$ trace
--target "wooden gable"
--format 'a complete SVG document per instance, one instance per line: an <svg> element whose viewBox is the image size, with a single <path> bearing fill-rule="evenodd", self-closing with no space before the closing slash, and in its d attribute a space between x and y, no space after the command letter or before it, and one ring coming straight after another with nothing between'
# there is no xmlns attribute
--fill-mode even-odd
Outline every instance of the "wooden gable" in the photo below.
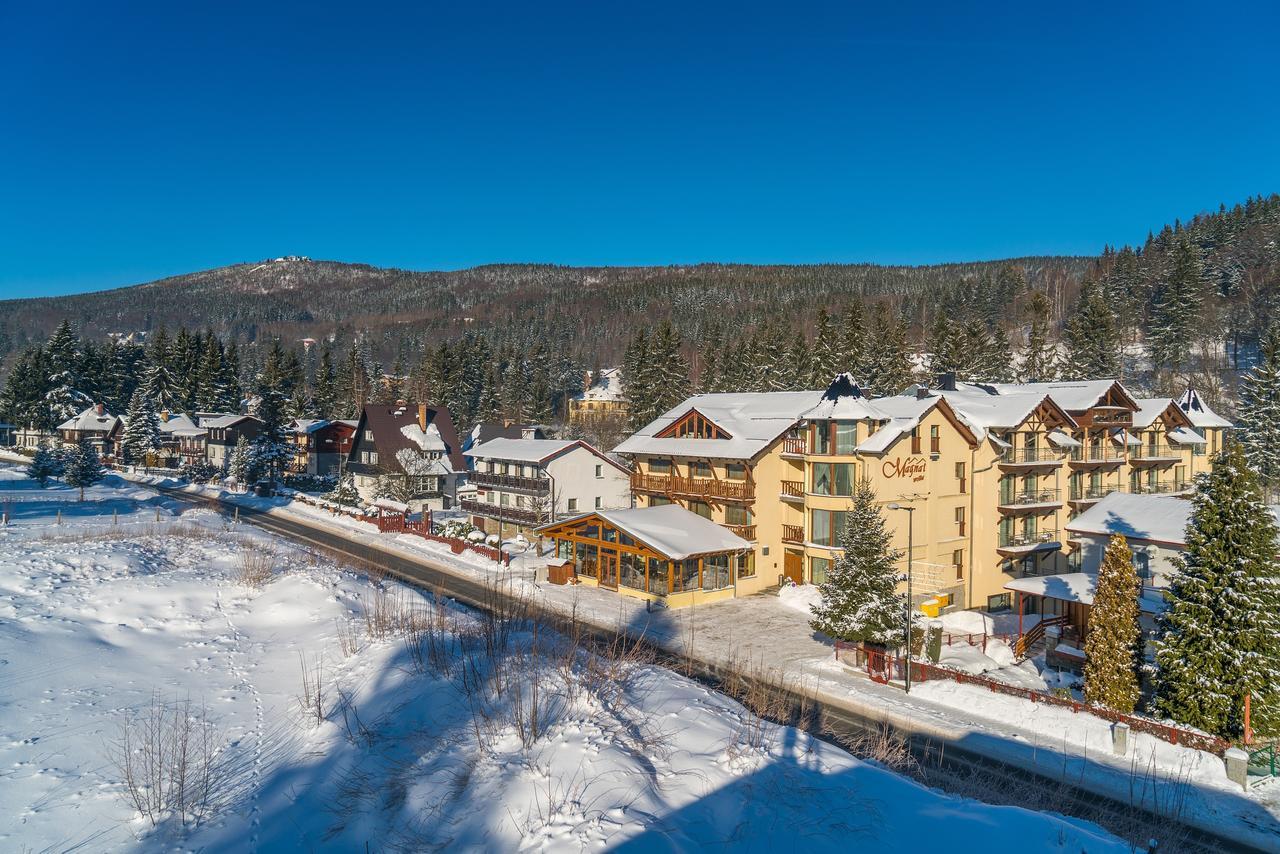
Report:
<svg viewBox="0 0 1280 854"><path fill-rule="evenodd" d="M656 438L729 439L734 438L695 408L688 412L656 434Z"/></svg>

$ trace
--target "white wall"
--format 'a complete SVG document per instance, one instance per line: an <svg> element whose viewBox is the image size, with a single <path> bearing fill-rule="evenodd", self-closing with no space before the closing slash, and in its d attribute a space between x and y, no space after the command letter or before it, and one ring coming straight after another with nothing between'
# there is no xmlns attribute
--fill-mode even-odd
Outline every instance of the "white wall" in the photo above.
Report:
<svg viewBox="0 0 1280 854"><path fill-rule="evenodd" d="M1171 560L1183 552L1182 548L1160 543L1151 543L1140 540L1132 539L1127 541L1130 549L1136 554L1140 551L1149 552L1149 567L1152 577L1143 581L1145 587L1167 588L1175 569ZM1073 537L1082 541L1081 554L1081 570L1087 572L1096 574L1099 570L1110 536L1091 534L1073 534Z"/></svg>
<svg viewBox="0 0 1280 854"><path fill-rule="evenodd" d="M601 509L623 509L632 507L629 475L585 448L577 447L550 462L546 468L553 479L557 517L562 517L574 512L589 512L595 508L596 497L601 498ZM568 499L577 499L577 509L573 511L568 510ZM597 478L595 473L597 464L601 467L601 477Z"/></svg>

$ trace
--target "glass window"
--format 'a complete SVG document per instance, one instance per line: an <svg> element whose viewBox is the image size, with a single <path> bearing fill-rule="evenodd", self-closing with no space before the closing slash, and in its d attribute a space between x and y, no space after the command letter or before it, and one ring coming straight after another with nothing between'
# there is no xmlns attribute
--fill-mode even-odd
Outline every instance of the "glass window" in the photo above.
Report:
<svg viewBox="0 0 1280 854"><path fill-rule="evenodd" d="M855 465L850 463L837 463L833 465L834 482L833 486L835 495L842 496L851 496L853 493Z"/></svg>
<svg viewBox="0 0 1280 854"><path fill-rule="evenodd" d="M726 466L726 478L730 480L741 481L746 480L746 466L740 463L728 463Z"/></svg>
<svg viewBox="0 0 1280 854"><path fill-rule="evenodd" d="M572 545L571 541L558 539L556 542L556 556L561 559L571 560L573 557Z"/></svg>
<svg viewBox="0 0 1280 854"><path fill-rule="evenodd" d="M810 541L818 545L831 546L837 546L845 524L846 511L812 510L811 515L811 524Z"/></svg>
<svg viewBox="0 0 1280 854"><path fill-rule="evenodd" d="M691 463L691 476L701 478L709 478L713 476L712 467L708 461L698 460Z"/></svg>
<svg viewBox="0 0 1280 854"><path fill-rule="evenodd" d="M710 506L706 502L695 500L691 500L687 508L692 512L709 520L712 518L712 512Z"/></svg>
<svg viewBox="0 0 1280 854"><path fill-rule="evenodd" d="M855 453L857 442L857 422L836 422L835 435L835 454L840 455L851 455Z"/></svg>
<svg viewBox="0 0 1280 854"><path fill-rule="evenodd" d="M703 559L702 590L718 590L733 586L729 554L710 555Z"/></svg>
<svg viewBox="0 0 1280 854"><path fill-rule="evenodd" d="M678 564L679 573L674 579L675 591L687 591L697 589L699 576L699 561L695 558L685 560Z"/></svg>
<svg viewBox="0 0 1280 854"><path fill-rule="evenodd" d="M672 466L671 460L667 459L653 459L649 461L649 467L652 474L659 475L670 475Z"/></svg>
<svg viewBox="0 0 1280 854"><path fill-rule="evenodd" d="M809 580L811 584L820 584L825 583L831 563L831 559L819 557L810 557L810 576Z"/></svg>
<svg viewBox="0 0 1280 854"><path fill-rule="evenodd" d="M620 532L619 540L622 545L634 547L635 545L635 540L627 534Z"/></svg>
<svg viewBox="0 0 1280 854"><path fill-rule="evenodd" d="M593 539L599 539L600 527L597 523L590 523L584 528L582 536Z"/></svg>
<svg viewBox="0 0 1280 854"><path fill-rule="evenodd" d="M597 547L584 543L575 543L577 574L593 577L597 577Z"/></svg>
<svg viewBox="0 0 1280 854"><path fill-rule="evenodd" d="M754 552L748 551L737 556L737 574L739 578L750 578L755 576Z"/></svg>
<svg viewBox="0 0 1280 854"><path fill-rule="evenodd" d="M988 602L987 611L1006 611L1011 609L1011 593L1004 593L988 597Z"/></svg>
<svg viewBox="0 0 1280 854"><path fill-rule="evenodd" d="M831 453L831 434L830 432L831 422L820 421L814 423L813 427L814 445L812 453L817 454L827 454Z"/></svg>
<svg viewBox="0 0 1280 854"><path fill-rule="evenodd" d="M618 531L611 527L605 526L602 530L602 538L604 542L615 543L618 541Z"/></svg>
<svg viewBox="0 0 1280 854"><path fill-rule="evenodd" d="M650 506L662 506L672 504L672 500L664 496L658 496L651 496L649 502Z"/></svg>
<svg viewBox="0 0 1280 854"><path fill-rule="evenodd" d="M602 498L598 496L594 500L594 509L602 509Z"/></svg>
<svg viewBox="0 0 1280 854"><path fill-rule="evenodd" d="M598 479L603 477L603 468L602 464L595 464L595 477Z"/></svg>
<svg viewBox="0 0 1280 854"><path fill-rule="evenodd" d="M627 552L622 552L619 560L620 568L620 584L631 589L645 590L645 559L637 555Z"/></svg>
<svg viewBox="0 0 1280 854"><path fill-rule="evenodd" d="M569 512L573 512L577 511L578 507L578 503L576 498L571 498L567 500L567 508Z"/></svg>
<svg viewBox="0 0 1280 854"><path fill-rule="evenodd" d="M504 507L509 506L510 502L510 495L506 493L501 493L499 497L499 504Z"/></svg>
<svg viewBox="0 0 1280 854"><path fill-rule="evenodd" d="M826 463L817 463L813 464L812 485L812 492L817 495L831 495L832 483L832 468L830 464Z"/></svg>
<svg viewBox="0 0 1280 854"><path fill-rule="evenodd" d="M740 505L726 504L725 509L725 524L732 525L748 525L752 524L750 511L745 507Z"/></svg>
<svg viewBox="0 0 1280 854"><path fill-rule="evenodd" d="M653 594L664 596L668 593L668 575L669 561L657 558L648 558L648 591Z"/></svg>

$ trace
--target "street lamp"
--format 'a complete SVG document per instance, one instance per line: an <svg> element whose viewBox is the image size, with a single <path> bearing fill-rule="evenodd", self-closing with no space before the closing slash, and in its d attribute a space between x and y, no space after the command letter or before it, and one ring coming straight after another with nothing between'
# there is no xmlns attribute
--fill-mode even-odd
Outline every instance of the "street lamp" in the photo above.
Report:
<svg viewBox="0 0 1280 854"><path fill-rule="evenodd" d="M886 505L889 510L900 510L908 512L907 586L907 590L905 614L905 692L909 693L911 685L912 603L912 569L913 547L913 515L915 508L912 506L893 502Z"/></svg>

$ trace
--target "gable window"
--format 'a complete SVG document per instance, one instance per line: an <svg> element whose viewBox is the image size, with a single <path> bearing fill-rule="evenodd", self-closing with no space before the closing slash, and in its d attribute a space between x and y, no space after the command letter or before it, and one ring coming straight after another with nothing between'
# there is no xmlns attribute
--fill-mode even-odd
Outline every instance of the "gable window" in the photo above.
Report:
<svg viewBox="0 0 1280 854"><path fill-rule="evenodd" d="M731 437L696 410L692 410L681 418L656 434L656 438L727 439Z"/></svg>
<svg viewBox="0 0 1280 854"><path fill-rule="evenodd" d="M364 440L370 442L374 441L373 434L372 430L366 429L364 432Z"/></svg>
<svg viewBox="0 0 1280 854"><path fill-rule="evenodd" d="M603 478L603 464L595 464L595 478L599 479Z"/></svg>
<svg viewBox="0 0 1280 854"><path fill-rule="evenodd" d="M594 505L595 509L602 509L602 498L597 496L594 500Z"/></svg>
<svg viewBox="0 0 1280 854"><path fill-rule="evenodd" d="M940 452L940 433L938 425L930 425L930 452L935 454Z"/></svg>
<svg viewBox="0 0 1280 854"><path fill-rule="evenodd" d="M917 454L921 453L921 437L917 426L910 431L911 449L911 454Z"/></svg>

